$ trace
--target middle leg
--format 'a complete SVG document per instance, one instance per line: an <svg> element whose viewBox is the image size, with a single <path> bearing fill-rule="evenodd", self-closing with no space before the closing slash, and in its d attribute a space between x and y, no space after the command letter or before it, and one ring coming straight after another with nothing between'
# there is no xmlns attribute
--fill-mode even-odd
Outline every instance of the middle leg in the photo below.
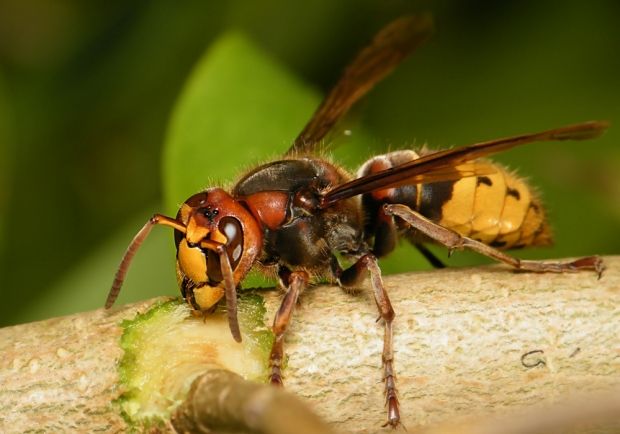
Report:
<svg viewBox="0 0 620 434"><path fill-rule="evenodd" d="M284 357L283 344L285 333L291 320L293 311L300 293L308 283L309 277L307 273L303 271L296 271L292 272L286 268L279 269L279 276L282 284L287 290L287 291L275 316L272 329L275 337L269 359L270 373L269 379L270 383L279 386L283 385L282 377L281 373L282 363Z"/></svg>
<svg viewBox="0 0 620 434"><path fill-rule="evenodd" d="M393 309L381 277L381 272L375 256L371 254L366 254L359 259L355 264L341 273L338 280L341 286L346 287L353 287L359 285L365 276L365 272L368 271L370 275L375 301L379 311L380 317L384 322L384 341L382 355L382 362L384 371L383 378L385 385L386 404L388 408L387 421L385 425L389 425L396 428L400 423L399 401L397 395L396 382L393 364L394 357L393 348L393 321L395 317L395 313Z"/></svg>

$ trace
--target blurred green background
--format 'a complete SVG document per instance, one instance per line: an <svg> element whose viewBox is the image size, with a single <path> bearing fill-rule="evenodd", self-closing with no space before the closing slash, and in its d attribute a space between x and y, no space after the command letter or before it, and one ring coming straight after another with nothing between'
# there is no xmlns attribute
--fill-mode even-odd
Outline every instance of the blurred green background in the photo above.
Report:
<svg viewBox="0 0 620 434"><path fill-rule="evenodd" d="M452 146L594 119L610 119L613 128L597 141L532 145L507 152L497 158L527 176L541 191L557 236L555 247L517 252L522 257L537 258L620 253L620 3L613 0L585 2L523 1L422 1L370 0L182 2L144 1L80 2L72 0L0 1L0 308L0 326L101 307L127 242L153 212L176 213L175 207L198 188L232 179L252 163L273 157L286 148L350 58L383 24L400 15L420 11L433 12L437 29L434 38L370 94L344 123L353 135L333 134L332 141L340 144L336 157L351 168L375 152L407 146ZM137 256L119 302L175 293L173 236L167 228L156 228ZM406 245L383 264L388 273L429 267ZM488 260L461 252L447 262L456 265L484 263Z"/></svg>

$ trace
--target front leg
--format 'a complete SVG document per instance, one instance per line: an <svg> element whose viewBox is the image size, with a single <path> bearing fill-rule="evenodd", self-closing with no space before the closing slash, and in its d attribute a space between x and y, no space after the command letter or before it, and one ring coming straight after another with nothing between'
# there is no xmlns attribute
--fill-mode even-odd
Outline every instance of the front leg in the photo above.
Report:
<svg viewBox="0 0 620 434"><path fill-rule="evenodd" d="M371 254L366 254L359 259L356 263L346 270L341 273L339 277L339 285L346 287L353 287L362 282L366 270L369 272L375 300L381 317L384 322L384 341L382 355L382 362L384 371L383 378L385 385L386 404L388 408L387 413L387 421L385 425L389 425L394 428L400 424L399 400L397 396L396 381L393 365L394 354L393 351L393 322L395 314L381 278L381 272L375 256Z"/></svg>
<svg viewBox="0 0 620 434"><path fill-rule="evenodd" d="M284 336L287 329L300 292L307 286L309 279L308 273L301 271L296 271L292 272L286 268L280 268L279 273L280 281L287 291L275 316L272 329L275 336L269 360L270 372L269 380L271 384L282 386L283 384L281 372L282 362L284 355L283 346Z"/></svg>
<svg viewBox="0 0 620 434"><path fill-rule="evenodd" d="M384 209L388 215L396 216L404 220L413 228L435 241L449 248L450 252L456 249L467 248L491 258L509 265L519 270L538 272L554 272L558 273L585 270L591 270L597 272L599 279L604 269L604 265L600 257L596 256L583 257L570 262L552 261L520 260L488 245L470 238L465 237L454 231L431 221L417 212L402 204L385 204Z"/></svg>

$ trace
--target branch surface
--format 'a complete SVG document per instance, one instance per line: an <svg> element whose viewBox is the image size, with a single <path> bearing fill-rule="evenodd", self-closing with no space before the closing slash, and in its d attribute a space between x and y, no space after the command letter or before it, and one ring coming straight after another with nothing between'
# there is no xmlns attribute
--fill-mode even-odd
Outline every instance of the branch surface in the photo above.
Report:
<svg viewBox="0 0 620 434"><path fill-rule="evenodd" d="M605 258L607 269L599 281L594 273L556 274L516 273L502 266L442 270L386 277L386 285L396 313L394 336L395 366L404 425L410 430L439 421L480 413L501 412L508 409L553 402L571 393L593 391L620 384L620 258ZM381 370L382 326L374 321L378 316L370 290L358 295L343 295L338 288L319 287L303 294L300 306L296 313L286 349L290 357L285 380L287 387L310 401L318 411L343 432L376 433L385 417Z"/></svg>
<svg viewBox="0 0 620 434"><path fill-rule="evenodd" d="M516 273L502 266L432 271L385 277L385 282L395 310L395 363L404 425L410 430L466 415L498 413L534 404L552 403L572 393L601 390L620 384L620 257L606 257L607 269L600 281L592 273L560 274ZM124 353L119 346L120 321L150 309L156 299L108 312L101 310L0 329L0 432L50 431L118 432L128 429L114 401L123 391L119 384L117 364ZM317 286L303 293L284 347L289 359L284 374L287 389L301 397L339 432L378 433L385 419L381 373L382 324L376 322L378 314L369 289L350 295L335 287ZM276 291L264 293L269 323L282 297ZM190 319L199 327L209 327L210 320ZM229 334L225 320L216 325Z"/></svg>

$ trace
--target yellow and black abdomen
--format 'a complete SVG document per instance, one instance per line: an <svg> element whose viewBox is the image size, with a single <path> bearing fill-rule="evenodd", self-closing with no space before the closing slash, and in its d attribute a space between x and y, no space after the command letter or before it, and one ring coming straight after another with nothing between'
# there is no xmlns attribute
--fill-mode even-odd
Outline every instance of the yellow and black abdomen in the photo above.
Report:
<svg viewBox="0 0 620 434"><path fill-rule="evenodd" d="M376 215L382 203L398 203L406 205L434 222L461 234L497 248L506 249L549 244L551 240L550 231L543 208L535 192L520 178L500 165L487 161L476 161L477 171L486 175L464 177L458 180L412 185L381 190L365 195L363 202L369 219L375 228L367 228L372 232L380 224L372 215ZM402 150L375 157L363 165L357 176L361 176L389 168L419 158L418 154L410 150ZM407 232L405 224L398 226ZM415 232L406 234L415 237Z"/></svg>
<svg viewBox="0 0 620 434"><path fill-rule="evenodd" d="M551 240L550 231L543 208L535 192L518 176L499 165L489 162L482 162L477 165L486 165L491 173L487 175L466 177L450 183L450 194L441 201L434 201L430 194L430 202L437 207L439 212L436 222L463 235L501 249L517 248L527 246L549 244ZM434 189L430 183L428 189Z"/></svg>

